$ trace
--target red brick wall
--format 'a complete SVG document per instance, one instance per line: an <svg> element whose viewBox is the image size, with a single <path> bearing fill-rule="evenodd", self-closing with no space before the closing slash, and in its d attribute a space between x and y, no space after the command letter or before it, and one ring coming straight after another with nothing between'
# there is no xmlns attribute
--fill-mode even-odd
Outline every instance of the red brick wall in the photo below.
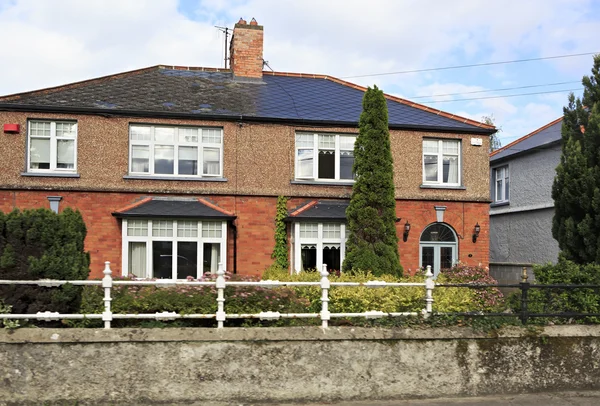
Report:
<svg viewBox="0 0 600 406"><path fill-rule="evenodd" d="M263 62L263 27L258 25L242 24L239 23L235 25L232 41L230 48L231 54L230 60L231 64L231 68L235 76L239 76L253 78L262 78Z"/></svg>
<svg viewBox="0 0 600 406"><path fill-rule="evenodd" d="M148 195L132 193L124 193L36 191L12 191L2 190L0 194L0 211L8 212L15 208L30 209L43 207L49 208L48 196L63 196L59 209L69 207L80 210L87 226L86 250L91 252L91 278L101 277L105 261L110 261L115 275L121 275L121 221L112 216L113 212L134 202ZM447 207L444 216L444 222L451 226L459 236L459 260L466 264L488 266L489 236L488 204L484 203L419 201L399 200L397 204L397 215L402 219L397 225L401 263L407 272L414 273L419 265L419 236L426 226L436 221L435 205ZM202 196L226 210L235 213L238 233L237 250L237 272L241 274L251 274L258 275L273 262L271 256L274 245L275 216L277 197L243 196ZM228 234L228 249L227 268L230 272L234 270L233 257L233 234L230 227ZM407 242L402 241L403 228L407 219L412 226ZM472 242L473 227L478 222L481 227L481 233L476 243ZM295 198L288 201L288 208L295 207L309 199Z"/></svg>

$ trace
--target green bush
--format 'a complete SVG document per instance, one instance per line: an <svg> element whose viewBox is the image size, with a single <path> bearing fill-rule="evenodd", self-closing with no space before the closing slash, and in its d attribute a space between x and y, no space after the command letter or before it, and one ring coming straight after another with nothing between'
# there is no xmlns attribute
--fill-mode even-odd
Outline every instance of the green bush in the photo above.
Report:
<svg viewBox="0 0 600 406"><path fill-rule="evenodd" d="M86 227L80 213L67 208L62 213L58 214L46 209L20 211L16 210L8 214L0 213L0 279L19 280L55 279L70 280L87 279L89 272L89 254L84 251L84 241L86 234ZM22 285L2 285L0 289L0 297L6 304L11 306L14 313L35 313L39 311L52 311L64 313L78 312L81 288L66 284L60 288L50 288Z"/></svg>

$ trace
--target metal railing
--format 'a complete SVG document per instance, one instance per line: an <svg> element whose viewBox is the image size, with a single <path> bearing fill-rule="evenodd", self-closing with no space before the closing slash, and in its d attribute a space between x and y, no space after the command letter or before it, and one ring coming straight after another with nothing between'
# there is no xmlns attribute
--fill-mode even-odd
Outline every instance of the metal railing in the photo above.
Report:
<svg viewBox="0 0 600 406"><path fill-rule="evenodd" d="M43 287L57 287L67 284L82 286L101 286L104 291L104 312L100 314L64 314L48 311L31 314L0 314L0 319L33 319L45 321L93 319L101 319L104 323L104 329L110 329L112 320L125 319L147 319L161 321L181 319L216 319L218 328L223 328L226 320L231 319L249 319L272 320L296 318L320 318L322 327L328 328L329 320L336 318L363 317L369 319L385 317L416 316L421 315L425 317L432 315L434 281L431 266L427 267L424 282L407 283L401 282L388 282L375 280L364 282L331 282L328 277L327 265L322 266L320 282L302 282L263 280L254 282L246 281L226 281L225 274L222 264L218 265L217 277L215 281L183 281L164 279L150 281L140 280L113 280L109 261L105 262L104 276L102 280L0 280L0 285L35 285ZM112 313L111 308L112 297L111 292L112 288L119 285L169 287L180 285L191 286L214 286L217 291L217 312L210 314L181 314L166 311L153 313L139 314L132 314ZM288 286L318 286L321 290L321 311L317 313L284 313L269 311L252 314L233 314L225 312L225 288L231 286L281 287ZM358 286L373 288L420 286L425 288L425 308L420 312L394 312L368 311L360 313L330 313L329 308L329 288L334 287L356 287Z"/></svg>

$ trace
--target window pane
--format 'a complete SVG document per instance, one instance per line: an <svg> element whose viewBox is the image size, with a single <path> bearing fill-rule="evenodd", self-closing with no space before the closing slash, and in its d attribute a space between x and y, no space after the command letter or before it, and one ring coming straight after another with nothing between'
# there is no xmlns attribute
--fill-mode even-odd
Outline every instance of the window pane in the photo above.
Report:
<svg viewBox="0 0 600 406"><path fill-rule="evenodd" d="M129 242L128 253L129 260L128 269L128 274L143 278L146 277L146 242Z"/></svg>
<svg viewBox="0 0 600 406"><path fill-rule="evenodd" d="M178 237L198 237L198 225L197 221L187 221L179 220L177 223L177 233Z"/></svg>
<svg viewBox="0 0 600 406"><path fill-rule="evenodd" d="M198 175L198 147L179 147L178 168L178 172L181 176L182 174L189 175Z"/></svg>
<svg viewBox="0 0 600 406"><path fill-rule="evenodd" d="M505 192L504 199L508 201L509 199L509 179L507 176L505 179Z"/></svg>
<svg viewBox="0 0 600 406"><path fill-rule="evenodd" d="M339 244L324 244L323 249L323 264L327 264L327 269L330 273L335 271L339 271L341 269L340 264L340 249Z"/></svg>
<svg viewBox="0 0 600 406"><path fill-rule="evenodd" d="M31 123L30 121L30 134L31 136L35 136L50 137L51 133L51 123L49 122L32 121Z"/></svg>
<svg viewBox="0 0 600 406"><path fill-rule="evenodd" d="M354 162L354 153L351 151L341 151L340 158L340 179L354 179L354 174L352 170Z"/></svg>
<svg viewBox="0 0 600 406"><path fill-rule="evenodd" d="M64 169L74 169L75 155L75 140L57 140L57 168Z"/></svg>
<svg viewBox="0 0 600 406"><path fill-rule="evenodd" d="M335 179L335 150L319 150L318 173L318 178L323 179Z"/></svg>
<svg viewBox="0 0 600 406"><path fill-rule="evenodd" d="M297 177L302 178L313 178L313 150L301 149L303 150L298 150L298 170Z"/></svg>
<svg viewBox="0 0 600 406"><path fill-rule="evenodd" d="M438 181L438 160L437 156L425 155L424 158L425 177L426 181L431 181L435 182Z"/></svg>
<svg viewBox="0 0 600 406"><path fill-rule="evenodd" d="M152 236L157 237L173 237L173 222L168 220L153 220L152 229Z"/></svg>
<svg viewBox="0 0 600 406"><path fill-rule="evenodd" d="M155 129L154 140L158 142L165 142L169 143L174 141L175 129L176 128L166 127L155 127Z"/></svg>
<svg viewBox="0 0 600 406"><path fill-rule="evenodd" d="M433 272L434 268L434 248L432 247L422 247L421 252L421 263L423 268L425 268L429 265L432 269Z"/></svg>
<svg viewBox="0 0 600 406"><path fill-rule="evenodd" d="M153 255L153 278L172 278L172 251L173 243L170 241L152 241Z"/></svg>
<svg viewBox="0 0 600 406"><path fill-rule="evenodd" d="M73 138L76 136L75 123L56 123L56 136L59 137L66 137Z"/></svg>
<svg viewBox="0 0 600 406"><path fill-rule="evenodd" d="M151 127L145 126L132 126L131 129L131 140L136 141L150 141L151 139Z"/></svg>
<svg viewBox="0 0 600 406"><path fill-rule="evenodd" d="M182 142L189 143L197 143L198 141L198 129L194 128L179 128L179 142L184 143Z"/></svg>
<svg viewBox="0 0 600 406"><path fill-rule="evenodd" d="M335 149L335 135L319 135L318 138L319 148Z"/></svg>
<svg viewBox="0 0 600 406"><path fill-rule="evenodd" d="M203 148L203 174L210 175L220 175L220 149L212 148Z"/></svg>
<svg viewBox="0 0 600 406"><path fill-rule="evenodd" d="M324 223L323 226L323 239L331 238L332 239L337 239L341 238L341 228L340 224L336 224Z"/></svg>
<svg viewBox="0 0 600 406"><path fill-rule="evenodd" d="M459 142L455 140L451 140L453 141L442 141L443 149L443 153L446 154L458 154L459 150Z"/></svg>
<svg viewBox="0 0 600 406"><path fill-rule="evenodd" d="M148 222L145 220L127 220L127 236L148 236Z"/></svg>
<svg viewBox="0 0 600 406"><path fill-rule="evenodd" d="M197 242L178 242L177 269L177 279L185 279L189 276L196 277L197 275Z"/></svg>
<svg viewBox="0 0 600 406"><path fill-rule="evenodd" d="M297 134L296 137L296 147L299 148L313 148L314 146L314 136L311 134Z"/></svg>
<svg viewBox="0 0 600 406"><path fill-rule="evenodd" d="M221 144L221 130L219 129L203 129L202 132L202 142L205 143Z"/></svg>
<svg viewBox="0 0 600 406"><path fill-rule="evenodd" d="M154 153L155 153L154 162L155 167L153 171L157 174L174 174L174 146L155 146Z"/></svg>
<svg viewBox="0 0 600 406"><path fill-rule="evenodd" d="M437 140L424 140L423 143L423 152L426 153L439 153L438 148L439 144Z"/></svg>
<svg viewBox="0 0 600 406"><path fill-rule="evenodd" d="M301 245L301 271L312 270L316 270L317 266L316 260L317 254L316 245Z"/></svg>
<svg viewBox="0 0 600 406"><path fill-rule="evenodd" d="M452 267L453 263L453 248L451 247L440 247L440 268L443 269L447 269Z"/></svg>
<svg viewBox="0 0 600 406"><path fill-rule="evenodd" d="M216 273L218 269L218 264L220 261L220 243L204 243L203 258L203 273Z"/></svg>
<svg viewBox="0 0 600 406"><path fill-rule="evenodd" d="M50 169L50 139L39 139L31 138L30 141L30 167L33 169Z"/></svg>
<svg viewBox="0 0 600 406"><path fill-rule="evenodd" d="M132 145L132 161L131 166L132 164L131 171L134 172L149 172L149 146L144 146Z"/></svg>
<svg viewBox="0 0 600 406"><path fill-rule="evenodd" d="M340 149L343 150L349 150L353 151L356 138L355 136L340 136Z"/></svg>
<svg viewBox="0 0 600 406"><path fill-rule="evenodd" d="M443 183L458 183L458 157L450 157L444 156L443 161Z"/></svg>
<svg viewBox="0 0 600 406"><path fill-rule="evenodd" d="M502 180L498 180L497 182L496 180L496 189L495 194L496 192L495 199L496 201L500 201L504 200L503 197L503 193L502 195L503 189Z"/></svg>
<svg viewBox="0 0 600 406"><path fill-rule="evenodd" d="M202 237L209 238L221 238L222 236L222 222L215 222L203 221L202 224Z"/></svg>
<svg viewBox="0 0 600 406"><path fill-rule="evenodd" d="M300 223L300 238L318 238L318 224L314 223Z"/></svg>

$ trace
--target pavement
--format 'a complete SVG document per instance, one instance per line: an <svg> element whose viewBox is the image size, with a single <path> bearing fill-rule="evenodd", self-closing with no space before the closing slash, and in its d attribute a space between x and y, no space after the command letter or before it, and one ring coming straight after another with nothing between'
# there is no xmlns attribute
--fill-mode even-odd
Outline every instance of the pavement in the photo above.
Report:
<svg viewBox="0 0 600 406"><path fill-rule="evenodd" d="M303 403L302 406L439 406L454 405L477 406L495 406L499 405L522 406L536 406L540 405L549 406L600 406L600 391L581 391L579 392L566 392L544 393L509 395L474 397L446 398L411 400L377 401L326 402L318 403ZM298 404L286 403L271 403L269 406L298 406ZM236 406L267 406L266 404L239 404Z"/></svg>

